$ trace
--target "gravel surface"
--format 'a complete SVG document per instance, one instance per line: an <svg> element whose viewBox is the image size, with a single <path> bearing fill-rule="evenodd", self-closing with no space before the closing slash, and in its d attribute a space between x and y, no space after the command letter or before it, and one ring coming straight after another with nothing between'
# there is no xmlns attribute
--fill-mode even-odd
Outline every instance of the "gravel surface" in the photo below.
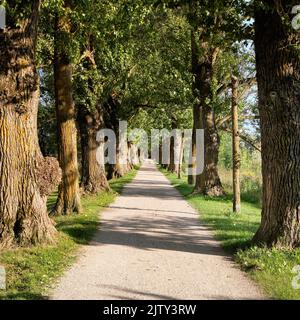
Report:
<svg viewBox="0 0 300 320"><path fill-rule="evenodd" d="M65 273L54 290L51 299L77 299L81 300L90 299L94 300L111 299L264 299L263 295L253 282L251 282L232 260L222 249L209 230L200 223L197 213L189 205L152 162L146 161L134 180L124 188L123 192L116 202L102 212L101 217L101 225L98 232L91 243L81 249L80 256L77 262Z"/></svg>

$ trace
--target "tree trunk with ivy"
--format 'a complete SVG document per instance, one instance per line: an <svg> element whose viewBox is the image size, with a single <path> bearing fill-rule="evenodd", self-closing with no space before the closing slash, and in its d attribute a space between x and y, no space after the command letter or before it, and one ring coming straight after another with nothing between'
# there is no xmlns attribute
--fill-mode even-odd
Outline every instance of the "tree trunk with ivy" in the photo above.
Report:
<svg viewBox="0 0 300 320"><path fill-rule="evenodd" d="M300 62L299 57L300 33L292 28L290 19L283 19L284 15L291 18L290 14L292 6L298 4L297 1L274 1L264 1L267 7L257 7L255 15L255 43L257 70L258 91L261 126L262 155L263 197L262 222L254 238L256 244L270 246L292 248L300 245L300 143Z"/></svg>
<svg viewBox="0 0 300 320"><path fill-rule="evenodd" d="M79 176L77 154L77 138L76 117L75 106L72 93L72 65L69 57L63 46L63 40L71 31L71 19L65 16L61 16L56 19L55 28L55 46L54 69L55 98L56 102L57 125L58 133L58 156L60 165L62 169L62 181L59 187L58 199L52 214L61 215L68 215L74 212L80 213L81 209L81 205L79 185Z"/></svg>
<svg viewBox="0 0 300 320"><path fill-rule="evenodd" d="M37 125L37 114L39 99L39 81L35 63L35 53L37 34L37 29L40 1L35 0L30 2L24 1L20 4L16 5L14 1L8 1L11 10L15 9L14 16L8 16L6 30L0 30L0 171L0 248L9 247L17 244L23 246L49 243L53 242L56 233L54 225L48 216L46 204L47 196L57 187L60 177L60 171L57 160L50 158L43 158L38 144Z"/></svg>

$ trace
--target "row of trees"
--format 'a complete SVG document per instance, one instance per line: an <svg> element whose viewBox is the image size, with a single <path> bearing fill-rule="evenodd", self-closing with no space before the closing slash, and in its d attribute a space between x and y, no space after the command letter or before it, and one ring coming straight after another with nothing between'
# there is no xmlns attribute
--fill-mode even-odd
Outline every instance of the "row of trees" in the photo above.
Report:
<svg viewBox="0 0 300 320"><path fill-rule="evenodd" d="M194 113L194 128L205 128L205 166L204 173L196 177L195 192L215 196L222 195L224 191L217 171L219 145L220 141L218 132L216 100L220 97L220 92L226 84L226 78L218 78L218 63L223 56L235 56L231 65L232 129L234 158L234 169L235 211L239 211L239 191L238 180L240 163L237 118L238 91L237 82L240 78L240 84L246 82L244 70L237 64L236 45L253 38L255 46L255 59L260 126L262 159L263 197L262 223L254 238L254 243L280 247L292 247L299 246L299 199L299 172L298 168L299 156L299 48L300 33L292 27L293 7L297 5L297 1L266 0L249 2L239 1L198 1L190 2L180 1L165 1L171 7L189 7L187 12L188 20L191 26L192 42L191 48L192 54L193 94L195 98ZM255 19L255 30L252 29L251 18Z"/></svg>
<svg viewBox="0 0 300 320"><path fill-rule="evenodd" d="M95 161L99 143L96 139L96 133L101 127L112 128L117 134L119 119L128 120L132 128L137 126L149 131L153 128L190 128L205 130L205 168L203 174L189 177L189 183L194 184L196 193L212 196L222 196L224 191L218 171L220 130L232 134L234 169L235 211L240 212L239 171L240 163L239 138L254 148L261 149L242 132L244 121L260 121L261 146L263 169L263 200L262 223L254 239L256 243L282 247L299 246L299 136L299 33L292 28L292 11L295 1L269 0L262 1L160 0L156 1L138 0L99 1L91 0L45 0L41 5L39 0L25 1L5 1L8 16L6 29L0 32L0 238L1 246L33 244L52 241L55 231L46 209L46 197L59 186L59 195L53 214L68 214L80 211L80 185L85 192L97 193L108 188L107 178L122 176L131 166L118 163L105 169ZM255 67L257 71L258 109L252 108L253 100L245 97L255 86ZM181 168L170 163L169 170L180 172ZM255 58L250 44L255 41ZM175 146L171 143L173 155Z"/></svg>
<svg viewBox="0 0 300 320"><path fill-rule="evenodd" d="M1 111L0 160L1 164L0 211L0 247L7 247L14 244L27 245L52 242L55 236L55 229L46 209L47 197L59 186L58 199L52 214L69 214L81 211L80 184L84 192L96 193L109 189L105 169L96 160L96 153L100 143L96 138L96 134L99 129L105 127L114 129L119 120L121 93L130 74L131 65L127 65L126 55L132 50L132 46L126 49L125 45L132 37L134 21L144 11L140 5L121 1L115 5L108 1L36 1L5 1L7 20L6 28L0 31L1 53L0 79ZM56 125L51 124L57 135L47 129L47 124L37 124L39 104L45 121L49 121L47 114L55 113ZM119 163L109 168L108 178L125 174L132 167L130 163L120 168ZM81 175L79 174L78 155L79 139L81 147ZM47 153L53 153L52 143L57 145L57 150L51 158ZM38 127L43 147L42 152L38 142ZM57 136L57 141L49 140L49 132L51 137ZM50 110L43 109L51 104ZM77 136L80 128L80 140ZM135 8L134 14L129 13Z"/></svg>
<svg viewBox="0 0 300 320"><path fill-rule="evenodd" d="M257 150L262 152L263 197L262 223L254 238L255 243L281 247L294 247L299 245L299 217L298 213L299 201L299 164L298 113L297 104L299 76L298 72L299 48L299 32L292 27L292 8L298 4L294 1L256 1L245 3L241 1L202 1L158 1L157 4L169 8L175 15L183 18L190 33L191 42L188 46L190 52L191 64L185 64L186 70L191 70L192 80L192 94L193 114L194 129L205 129L205 172L197 177L189 176L189 182L195 185L195 192L212 196L219 196L225 194L218 172L218 158L220 143L220 130L231 133L233 142L234 211L240 212L239 170L240 164L239 138ZM249 120L249 113L252 121L260 123L261 146L257 145L238 128L238 105L243 113L239 120ZM252 109L253 100L245 109L241 99L257 84L258 90L258 110ZM174 123L183 110L176 110L176 103L172 105L165 104L160 106L170 112L169 129L173 128ZM248 42L254 43L255 55L253 59ZM171 164L168 168L173 172L177 168ZM184 106L184 101L177 99ZM178 70L174 64L172 68ZM255 79L255 68L257 73Z"/></svg>

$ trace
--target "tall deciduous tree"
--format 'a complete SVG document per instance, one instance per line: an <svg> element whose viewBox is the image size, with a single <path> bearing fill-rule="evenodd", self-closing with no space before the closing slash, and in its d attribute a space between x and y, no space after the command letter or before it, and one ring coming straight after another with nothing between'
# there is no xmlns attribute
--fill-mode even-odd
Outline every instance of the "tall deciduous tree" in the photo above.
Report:
<svg viewBox="0 0 300 320"><path fill-rule="evenodd" d="M102 108L100 107L90 112L87 108L81 107L78 111L78 123L80 128L81 150L82 161L81 172L82 175L81 180L81 186L86 193L96 194L102 191L109 190L109 185L106 177L105 166L99 162L97 155L98 152L103 152L101 148L101 143L104 144L104 141L97 140L97 134L100 129L104 128L104 124Z"/></svg>
<svg viewBox="0 0 300 320"><path fill-rule="evenodd" d="M179 170L179 165L178 160L179 162L180 146L180 141L178 141L179 136L178 138L176 134L175 135L175 130L179 129L178 121L175 115L173 113L171 116L171 122L172 136L170 140L170 162L167 168L169 172L176 173L178 176Z"/></svg>
<svg viewBox="0 0 300 320"><path fill-rule="evenodd" d="M98 155L102 152L103 154L104 141L98 141L97 136L99 130L105 128L104 119L104 112L100 97L101 84L99 85L100 80L96 62L94 56L94 49L92 45L91 39L88 39L88 44L83 56L81 65L77 67L79 75L75 78L76 86L76 96L77 120L80 131L81 149L81 186L84 192L95 194L110 189L106 176L105 166L99 162Z"/></svg>
<svg viewBox="0 0 300 320"><path fill-rule="evenodd" d="M300 97L299 93L300 87L300 62L299 58L300 50L300 33L292 28L291 21L291 8L299 2L294 0L256 1L255 24L255 41L259 105L261 124L262 157L263 193L263 205L261 225L254 238L254 242L280 247L294 247L300 245L300 159L299 155L300 149Z"/></svg>
<svg viewBox="0 0 300 320"><path fill-rule="evenodd" d="M123 140L128 138L126 137L121 137L122 135L120 131L119 120L120 122L119 112L121 105L117 95L112 94L104 105L105 109L105 121L106 127L114 131L116 138L116 154L115 163L109 164L108 169L108 179L118 178L123 176L131 169L127 161L128 155L128 149L127 142Z"/></svg>
<svg viewBox="0 0 300 320"><path fill-rule="evenodd" d="M46 203L47 197L56 187L59 181L59 169L57 161L52 158L43 158L39 148L37 136L37 114L39 98L39 81L35 61L35 54L40 1L7 1L7 27L0 32L0 247L5 247L17 243L21 245L27 245L51 242L55 234L55 229L47 213Z"/></svg>
<svg viewBox="0 0 300 320"><path fill-rule="evenodd" d="M218 172L218 158L220 143L220 139L216 120L219 110L216 110L215 101L217 92L216 85L218 81L215 73L219 57L223 55L224 51L230 50L234 43L239 40L245 35L245 31L242 26L244 21L245 7L244 1L236 0L235 1L201 0L190 1L184 0L161 0L157 2L175 10L180 9L182 13L186 15L190 24L192 35L192 71L194 79L193 84L193 92L195 100L194 105L194 131L197 129L204 129L205 133L205 157L204 170L202 174L197 176L195 182L195 177L191 175L188 179L190 184L195 184L195 193L207 194L213 196L219 196L224 194L224 190L222 186ZM195 141L193 141L193 149L195 149ZM191 154L191 158L195 154L195 150ZM193 168L196 162L189 166Z"/></svg>
<svg viewBox="0 0 300 320"><path fill-rule="evenodd" d="M204 145L205 149L204 164L204 169L203 173L196 176L195 193L200 193L212 196L222 196L224 192L218 172L218 159L220 140L215 121L215 113L213 107L213 89L214 67L220 51L218 46L214 45L212 41L209 28L204 25L199 25L200 18L199 15L200 8L195 4L190 6L194 26L192 32L192 70L194 75L193 92L197 101L194 106L195 109L194 114L195 118L194 123L195 127L194 130L199 129L204 129Z"/></svg>
<svg viewBox="0 0 300 320"><path fill-rule="evenodd" d="M65 0L62 12L58 12L55 24L55 38L54 71L55 93L57 119L58 139L58 156L60 165L62 169L62 181L59 190L57 202L53 212L55 214L62 214L66 215L75 212L79 213L81 209L81 205L79 189L79 177L77 153L77 135L75 105L73 100L72 79L72 70L73 68L69 54L66 49L68 44L64 42L69 40L72 29L72 23L70 19L69 12L71 10L70 1Z"/></svg>

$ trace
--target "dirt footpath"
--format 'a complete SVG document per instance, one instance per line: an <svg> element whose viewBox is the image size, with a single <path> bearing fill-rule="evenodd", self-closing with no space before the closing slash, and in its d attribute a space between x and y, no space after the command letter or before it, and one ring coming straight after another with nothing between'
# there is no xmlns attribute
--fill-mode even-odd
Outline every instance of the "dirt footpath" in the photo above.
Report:
<svg viewBox="0 0 300 320"><path fill-rule="evenodd" d="M126 186L122 194L115 203L101 213L101 225L99 231L90 245L84 246L79 259L65 274L54 291L51 299L208 299L264 299L259 289L239 269L230 257L226 255L212 235L199 221L198 215L181 196L178 192L156 168L150 161L145 163L131 184Z"/></svg>

